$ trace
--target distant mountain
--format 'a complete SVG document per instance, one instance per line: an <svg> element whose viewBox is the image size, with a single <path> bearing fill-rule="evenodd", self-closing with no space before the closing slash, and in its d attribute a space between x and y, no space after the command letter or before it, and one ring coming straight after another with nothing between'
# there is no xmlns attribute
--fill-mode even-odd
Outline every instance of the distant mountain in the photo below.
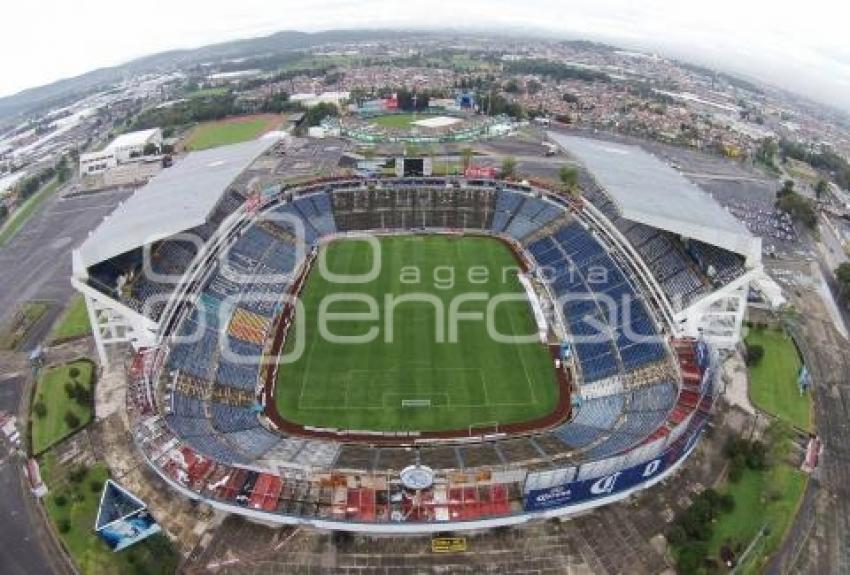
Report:
<svg viewBox="0 0 850 575"><path fill-rule="evenodd" d="M60 80L50 84L25 90L10 96L0 98L0 122L19 116L70 103L84 96L133 76L146 73L168 72L205 62L269 53L277 53L308 48L327 43L354 42L368 40L387 40L427 35L425 31L365 30L338 30L309 33L294 31L282 31L263 37L231 41L188 50L173 50L139 58L118 66L97 69L75 77Z"/></svg>

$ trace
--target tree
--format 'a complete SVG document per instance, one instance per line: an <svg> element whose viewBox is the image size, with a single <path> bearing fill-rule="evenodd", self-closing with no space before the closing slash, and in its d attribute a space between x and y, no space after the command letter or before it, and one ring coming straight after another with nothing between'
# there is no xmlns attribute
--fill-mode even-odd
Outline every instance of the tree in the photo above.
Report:
<svg viewBox="0 0 850 575"><path fill-rule="evenodd" d="M771 138L763 138L760 142L755 154L756 159L760 162L772 168L775 168L775 157L778 148L776 142Z"/></svg>
<svg viewBox="0 0 850 575"><path fill-rule="evenodd" d="M66 181L69 177L71 171L69 167L67 158L64 154L57 163L56 170L56 175L59 182L62 183Z"/></svg>
<svg viewBox="0 0 850 575"><path fill-rule="evenodd" d="M820 201L825 193L826 194L829 188L828 182L822 178L817 181L815 187L815 191L817 200Z"/></svg>
<svg viewBox="0 0 850 575"><path fill-rule="evenodd" d="M667 534L667 539L670 545L675 546L679 546L683 544L687 541L687 534L681 525L675 523L669 530Z"/></svg>
<svg viewBox="0 0 850 575"><path fill-rule="evenodd" d="M61 518L57 523L57 527L60 533L68 533L71 529L71 524L69 518Z"/></svg>
<svg viewBox="0 0 850 575"><path fill-rule="evenodd" d="M504 179L508 179L514 177L516 169L516 161L514 157L508 156L503 159L501 164L500 177Z"/></svg>
<svg viewBox="0 0 850 575"><path fill-rule="evenodd" d="M579 102L579 98L574 94L569 92L565 92L562 96L562 100L567 103L572 104L578 104Z"/></svg>
<svg viewBox="0 0 850 575"><path fill-rule="evenodd" d="M530 79L526 84L526 91L532 95L536 94L542 90L543 86L540 82L534 79Z"/></svg>
<svg viewBox="0 0 850 575"><path fill-rule="evenodd" d="M578 172L576 168L571 166L562 166L559 171L559 178L564 192L570 195L575 195L578 191Z"/></svg>
<svg viewBox="0 0 850 575"><path fill-rule="evenodd" d="M64 383L64 390L68 399L74 399L76 396L76 390L74 384L69 381Z"/></svg>
<svg viewBox="0 0 850 575"><path fill-rule="evenodd" d="M467 146L461 150L462 164L464 172L469 168L472 163L473 153L472 148Z"/></svg>
<svg viewBox="0 0 850 575"><path fill-rule="evenodd" d="M834 272L838 285L839 293L845 304L846 305L850 305L850 263L845 262L839 265Z"/></svg>
<svg viewBox="0 0 850 575"><path fill-rule="evenodd" d="M77 415L71 411L67 411L64 416L64 420L67 426L72 430L77 428L81 423L81 421Z"/></svg>
<svg viewBox="0 0 850 575"><path fill-rule="evenodd" d="M764 356L764 349L762 345L756 344L746 343L746 362L748 366L755 366L760 363Z"/></svg>
<svg viewBox="0 0 850 575"><path fill-rule="evenodd" d="M782 188L776 192L776 196L778 200L789 195L795 193L794 188L794 183L792 179L787 179L783 181Z"/></svg>
<svg viewBox="0 0 850 575"><path fill-rule="evenodd" d="M776 207L790 214L793 219L801 223L808 228L813 230L817 225L817 213L812 201L793 191L793 182L789 189L784 185L782 189L777 192L777 196ZM787 184L791 180L785 180Z"/></svg>
<svg viewBox="0 0 850 575"><path fill-rule="evenodd" d="M46 405L42 400L38 400L33 406L33 410L38 418L43 419L47 414L47 409Z"/></svg>
<svg viewBox="0 0 850 575"><path fill-rule="evenodd" d="M520 91L519 85L516 79L511 79L504 85L503 89L506 93L515 94Z"/></svg>

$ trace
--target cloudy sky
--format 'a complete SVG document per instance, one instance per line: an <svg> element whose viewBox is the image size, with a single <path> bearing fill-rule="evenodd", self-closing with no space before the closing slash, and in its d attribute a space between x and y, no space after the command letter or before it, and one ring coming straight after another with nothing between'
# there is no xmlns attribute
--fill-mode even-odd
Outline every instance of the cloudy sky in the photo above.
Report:
<svg viewBox="0 0 850 575"><path fill-rule="evenodd" d="M101 0L70 2L63 0L12 0L4 5L0 37L0 97L17 91L166 49L195 47L215 42L270 33L281 29L316 30L350 27L415 27L541 28L564 37L598 39L633 48L641 48L756 77L850 111L850 42L847 28L850 17L850 4L844 0L772 0L768 2L740 0L709 0L699 3L677 0L578 0L427 0L423 2L402 2L398 0L149 0L129 3Z"/></svg>

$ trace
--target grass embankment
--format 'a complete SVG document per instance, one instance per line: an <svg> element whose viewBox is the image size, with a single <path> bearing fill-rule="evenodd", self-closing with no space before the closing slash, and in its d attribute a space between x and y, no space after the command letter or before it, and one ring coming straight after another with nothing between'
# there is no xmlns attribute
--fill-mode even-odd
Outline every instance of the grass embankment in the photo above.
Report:
<svg viewBox="0 0 850 575"><path fill-rule="evenodd" d="M47 199L54 194L61 184L58 180L52 179L37 192L30 197L12 213L0 229L0 248L4 245L16 235L28 220Z"/></svg>
<svg viewBox="0 0 850 575"><path fill-rule="evenodd" d="M733 439L726 448L726 454L729 459L729 473L723 484L707 498L704 494L696 497L691 507L681 514L667 533L680 573L713 573L725 571L724 558L736 564L739 573L759 573L780 546L798 510L809 477L795 466L796 455L791 453L796 433L787 424L776 420L768 429L763 440L754 442L739 438Z"/></svg>
<svg viewBox="0 0 850 575"><path fill-rule="evenodd" d="M54 327L51 336L51 341L55 344L91 334L91 325L89 321L88 312L85 301L82 295L77 295L72 300L59 322Z"/></svg>
<svg viewBox="0 0 850 575"><path fill-rule="evenodd" d="M91 421L93 408L92 402L94 366L90 360L78 360L67 364L47 369L40 375L31 407L31 426L32 450L34 454L39 454L83 427ZM73 398L69 393L68 389L73 389Z"/></svg>
<svg viewBox="0 0 850 575"><path fill-rule="evenodd" d="M29 332L47 312L48 306L47 302L37 301L32 301L24 303L11 319L0 331L0 349L5 350L13 350L24 340Z"/></svg>
<svg viewBox="0 0 850 575"><path fill-rule="evenodd" d="M750 399L757 408L786 422L804 431L811 431L811 402L808 394L800 394L797 380L802 364L799 354L791 337L782 330L764 327L751 329L745 339L748 346L759 345L764 351L763 358L757 363L748 367Z"/></svg>
<svg viewBox="0 0 850 575"><path fill-rule="evenodd" d="M62 543L81 572L86 575L113 574L117 575L175 573L178 563L178 557L167 538L161 534L153 536L125 550L115 553L94 533L94 526L103 485L109 475L106 466L100 463L88 468L81 467L72 469L63 477L59 477L60 471L54 457L49 454L42 459L42 476L49 489L49 493L45 500L45 508L61 539Z"/></svg>

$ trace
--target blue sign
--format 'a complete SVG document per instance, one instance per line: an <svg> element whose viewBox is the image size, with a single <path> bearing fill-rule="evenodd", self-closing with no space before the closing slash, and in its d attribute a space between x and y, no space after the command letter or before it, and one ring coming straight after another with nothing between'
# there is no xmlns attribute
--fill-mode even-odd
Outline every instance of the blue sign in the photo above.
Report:
<svg viewBox="0 0 850 575"><path fill-rule="evenodd" d="M677 443L657 457L625 469L600 477L557 485L548 488L529 491L525 496L524 509L528 511L538 511L581 503L623 492L642 484L659 475L683 457L689 454L695 446L701 430L697 430L686 439Z"/></svg>

